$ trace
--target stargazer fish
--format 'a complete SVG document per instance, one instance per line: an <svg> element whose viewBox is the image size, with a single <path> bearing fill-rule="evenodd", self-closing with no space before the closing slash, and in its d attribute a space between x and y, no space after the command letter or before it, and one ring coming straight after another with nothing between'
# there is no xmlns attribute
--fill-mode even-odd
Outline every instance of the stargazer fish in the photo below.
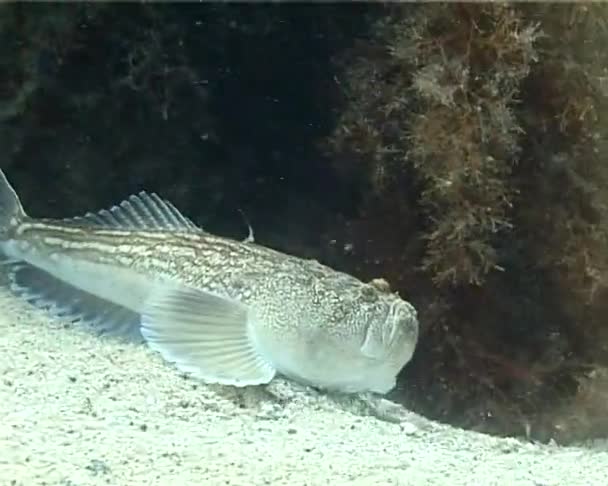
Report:
<svg viewBox="0 0 608 486"><path fill-rule="evenodd" d="M101 334L143 341L180 370L207 382L238 386L266 384L279 374L309 386L343 392L389 392L395 385L397 374L411 358L419 336L416 309L382 284L365 283L312 260L298 258L252 243L215 236L202 230L167 201L152 193L142 192L109 209L65 220L34 219L27 216L14 190L0 170L0 254L4 255L11 290L19 297L58 316L75 321Z"/></svg>

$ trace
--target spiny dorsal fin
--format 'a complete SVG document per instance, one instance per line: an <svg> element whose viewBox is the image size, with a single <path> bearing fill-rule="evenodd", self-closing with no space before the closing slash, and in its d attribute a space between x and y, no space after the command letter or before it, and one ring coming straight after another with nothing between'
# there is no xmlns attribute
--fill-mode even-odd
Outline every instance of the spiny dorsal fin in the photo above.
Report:
<svg viewBox="0 0 608 486"><path fill-rule="evenodd" d="M136 195L133 195L119 204L109 209L104 209L95 213L89 212L82 216L66 219L72 222L99 225L108 227L149 230L154 229L199 232L203 230L196 226L193 222L178 211L173 204L166 200L161 199L156 193L149 194L143 191Z"/></svg>
<svg viewBox="0 0 608 486"><path fill-rule="evenodd" d="M253 243L255 242L255 238L253 229L249 221L244 212L240 209L239 210L248 228L248 236L244 239L241 241L244 243Z"/></svg>

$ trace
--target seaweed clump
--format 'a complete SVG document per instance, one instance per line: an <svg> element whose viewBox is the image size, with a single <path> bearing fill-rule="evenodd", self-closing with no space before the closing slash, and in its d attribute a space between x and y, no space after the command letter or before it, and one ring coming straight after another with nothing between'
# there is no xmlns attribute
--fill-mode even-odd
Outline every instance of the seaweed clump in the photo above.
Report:
<svg viewBox="0 0 608 486"><path fill-rule="evenodd" d="M608 390L606 375L608 360L608 309L606 305L608 285L608 122L608 92L607 77L608 55L604 47L608 41L608 7L600 4L574 4L553 10L543 6L529 7L524 11L528 17L542 22L544 35L537 45L541 61L526 79L522 97L522 126L526 133L520 165L514 179L521 193L521 202L517 211L517 222L521 239L539 272L546 274L553 289L552 299L546 305L558 305L564 317L561 333L568 338L570 354L561 356L560 368L568 375L575 377L575 386L549 417L555 424L555 437L565 440L608 435L605 407Z"/></svg>
<svg viewBox="0 0 608 486"><path fill-rule="evenodd" d="M375 23L374 33L337 61L343 97L335 131L326 146L336 157L338 170L355 178L363 195L362 209L345 238L391 240L390 250L361 272L385 275L419 307L424 330L414 365L404 372L402 398L419 411L468 427L509 435L516 434L567 441L603 433L595 413L579 404L582 397L606 396L599 388L608 357L606 313L601 303L606 300L606 211L608 207L605 130L600 121L606 106L605 57L608 11L604 6L562 5L555 7L491 3L389 6ZM373 222L387 218L396 223L386 229ZM569 418L577 415L576 427ZM588 420L580 420L583 409Z"/></svg>
<svg viewBox="0 0 608 486"><path fill-rule="evenodd" d="M527 75L536 57L534 46L538 33L536 25L524 22L512 8L499 5L489 5L473 11L464 4L454 16L442 17L427 28L433 42L419 44L414 55L396 56L397 61L414 62L412 83L419 102L415 115L410 119L409 156L417 172L425 181L420 201L432 222L426 233L427 245L423 265L437 284L481 284L488 272L502 270L496 243L512 228L511 212L516 192L508 181L519 154L518 138L522 130L512 111L520 91L520 83Z"/></svg>
<svg viewBox="0 0 608 486"><path fill-rule="evenodd" d="M512 227L510 214L516 194L508 181L520 151L518 139L522 129L513 113L522 79L527 76L536 57L534 43L538 36L537 25L523 21L513 8L497 4L481 6L436 6L390 14L377 30L390 37L379 57L362 59L346 74L352 102L340 120L332 141L335 150L354 146L360 158L370 159L369 173L375 188L381 190L397 172L412 168L422 188L418 200L430 223L425 230L426 252L422 266L438 285L468 283L481 284L488 272L501 269L495 242Z"/></svg>

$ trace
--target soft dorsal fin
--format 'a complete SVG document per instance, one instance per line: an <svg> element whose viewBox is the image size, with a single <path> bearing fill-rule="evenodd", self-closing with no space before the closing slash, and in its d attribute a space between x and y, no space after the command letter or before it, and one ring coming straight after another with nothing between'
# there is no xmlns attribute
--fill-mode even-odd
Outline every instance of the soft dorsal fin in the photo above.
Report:
<svg viewBox="0 0 608 486"><path fill-rule="evenodd" d="M143 191L136 195L133 195L119 204L108 209L104 209L94 213L89 212L82 216L66 219L66 221L82 224L92 224L115 228L136 229L148 230L152 229L197 232L203 231L189 219L180 213L173 204L166 200L161 199L156 193L149 194Z"/></svg>

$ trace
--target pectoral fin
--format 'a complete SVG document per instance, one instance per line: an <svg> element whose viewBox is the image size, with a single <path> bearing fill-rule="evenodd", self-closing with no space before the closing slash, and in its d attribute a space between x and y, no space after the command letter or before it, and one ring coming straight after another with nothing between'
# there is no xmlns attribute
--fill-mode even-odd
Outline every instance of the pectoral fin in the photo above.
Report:
<svg viewBox="0 0 608 486"><path fill-rule="evenodd" d="M206 382L242 386L267 383L275 376L275 369L258 353L252 340L248 309L240 303L194 289L178 286L162 286L155 290L144 307L141 323L141 332L148 344L168 361L175 363L178 369L191 374Z"/></svg>

